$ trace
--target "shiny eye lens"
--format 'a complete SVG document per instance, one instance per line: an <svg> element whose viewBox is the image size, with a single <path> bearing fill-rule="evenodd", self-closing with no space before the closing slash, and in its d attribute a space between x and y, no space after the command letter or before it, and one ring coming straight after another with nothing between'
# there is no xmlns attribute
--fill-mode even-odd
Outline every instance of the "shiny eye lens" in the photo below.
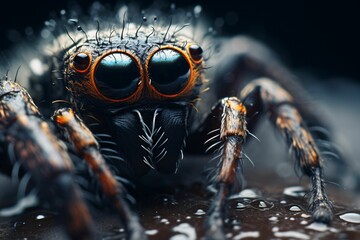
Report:
<svg viewBox="0 0 360 240"><path fill-rule="evenodd" d="M76 71L82 72L87 70L90 64L90 60L91 62L89 55L85 53L78 53L73 59L73 65Z"/></svg>
<svg viewBox="0 0 360 240"><path fill-rule="evenodd" d="M136 90L138 86L140 79L140 73L139 68L137 64L133 58L126 54L122 53L112 53L102 58L97 65L95 70L94 77L95 84L98 90L105 96L112 99L123 99L128 97L132 95Z"/></svg>
<svg viewBox="0 0 360 240"><path fill-rule="evenodd" d="M189 81L190 71L190 66L188 62L183 55L178 52L174 50L168 49L164 49L156 52L151 58L148 65L151 82L155 89L161 93L167 95L176 94L180 92L185 88Z"/></svg>
<svg viewBox="0 0 360 240"><path fill-rule="evenodd" d="M189 49L190 54L193 60L198 61L202 59L203 51L201 47L195 44L194 44L190 46Z"/></svg>

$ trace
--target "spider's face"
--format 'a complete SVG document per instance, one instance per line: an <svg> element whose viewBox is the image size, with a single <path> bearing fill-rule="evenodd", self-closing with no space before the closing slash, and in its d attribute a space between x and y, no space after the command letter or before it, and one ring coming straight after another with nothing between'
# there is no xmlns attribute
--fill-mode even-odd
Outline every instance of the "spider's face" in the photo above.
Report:
<svg viewBox="0 0 360 240"><path fill-rule="evenodd" d="M156 169L161 172L170 173L176 171L178 162L182 155L182 150L187 129L187 123L192 106L198 98L203 79L202 69L202 51L199 46L187 40L173 42L169 41L165 42L157 37L151 38L136 37L123 39L119 37L106 44L99 44L97 40L89 40L69 54L68 63L66 70L69 76L67 82L72 96L72 100L80 113L92 116L100 121L103 130L110 133L117 145L115 150L132 165L137 175L142 175L152 168Z"/></svg>

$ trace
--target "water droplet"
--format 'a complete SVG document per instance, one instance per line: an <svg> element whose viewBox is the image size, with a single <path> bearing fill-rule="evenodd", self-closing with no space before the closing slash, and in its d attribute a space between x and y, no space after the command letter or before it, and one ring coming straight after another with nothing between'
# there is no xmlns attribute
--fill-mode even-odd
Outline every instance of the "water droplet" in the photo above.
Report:
<svg viewBox="0 0 360 240"><path fill-rule="evenodd" d="M301 186L294 186L286 188L285 188L283 192L285 195L295 197L303 197L306 193L305 194L305 189Z"/></svg>
<svg viewBox="0 0 360 240"><path fill-rule="evenodd" d="M285 204L288 203L284 200L280 201L281 204Z"/></svg>
<svg viewBox="0 0 360 240"><path fill-rule="evenodd" d="M250 206L256 209L258 209L262 211L271 209L274 205L273 203L262 200L253 200L250 204Z"/></svg>
<svg viewBox="0 0 360 240"><path fill-rule="evenodd" d="M301 225L305 225L309 223L308 222L304 220L300 222Z"/></svg>
<svg viewBox="0 0 360 240"><path fill-rule="evenodd" d="M305 228L321 232L327 231L329 230L333 232L338 232L338 230L334 228L331 228L325 224L321 223L314 222L312 223Z"/></svg>
<svg viewBox="0 0 360 240"><path fill-rule="evenodd" d="M295 205L296 206L291 206L289 210L294 212L298 212L301 211L301 208Z"/></svg>
<svg viewBox="0 0 360 240"><path fill-rule="evenodd" d="M189 216L187 216L186 219L191 219L191 217Z"/></svg>
<svg viewBox="0 0 360 240"><path fill-rule="evenodd" d="M301 217L306 218L312 217L311 216L311 215L303 213L302 215L301 213Z"/></svg>
<svg viewBox="0 0 360 240"><path fill-rule="evenodd" d="M289 219L289 220L294 221L296 219L292 217L290 218Z"/></svg>
<svg viewBox="0 0 360 240"><path fill-rule="evenodd" d="M150 236L155 235L158 233L158 230L154 229L152 230L146 230L145 233Z"/></svg>
<svg viewBox="0 0 360 240"><path fill-rule="evenodd" d="M277 237L281 237L279 238L285 237L289 238L302 239L310 239L310 236L300 232L292 231L288 231L286 232L274 232L274 236Z"/></svg>
<svg viewBox="0 0 360 240"><path fill-rule="evenodd" d="M168 219L164 219L166 218L162 219L161 218L160 222L165 224L169 224L170 222L169 223Z"/></svg>
<svg viewBox="0 0 360 240"><path fill-rule="evenodd" d="M197 238L195 228L189 224L187 223L181 223L173 228L173 231L182 234L176 235L170 238L172 240L178 240L183 239L194 240Z"/></svg>
<svg viewBox="0 0 360 240"><path fill-rule="evenodd" d="M347 222L354 223L360 223L360 214L356 213L347 213L340 215L339 218Z"/></svg>
<svg viewBox="0 0 360 240"><path fill-rule="evenodd" d="M269 220L273 222L277 222L278 221L278 217L274 216L272 217L270 217Z"/></svg>
<svg viewBox="0 0 360 240"><path fill-rule="evenodd" d="M230 198L230 199L245 198L255 198L259 197L259 193L258 195L253 189L245 189L240 192L240 193L232 195Z"/></svg>
<svg viewBox="0 0 360 240"><path fill-rule="evenodd" d="M238 209L242 209L246 208L246 205L244 204L239 202L238 204L237 202L236 208Z"/></svg>
<svg viewBox="0 0 360 240"><path fill-rule="evenodd" d="M194 214L198 216L205 215L206 214L205 211L201 210L203 209L198 209Z"/></svg>
<svg viewBox="0 0 360 240"><path fill-rule="evenodd" d="M279 231L279 227L273 227L272 230L272 232L278 232Z"/></svg>
<svg viewBox="0 0 360 240"><path fill-rule="evenodd" d="M253 238L259 238L260 234L258 231L250 231L248 232L242 232L235 236L234 237L233 239L240 240L238 239Z"/></svg>

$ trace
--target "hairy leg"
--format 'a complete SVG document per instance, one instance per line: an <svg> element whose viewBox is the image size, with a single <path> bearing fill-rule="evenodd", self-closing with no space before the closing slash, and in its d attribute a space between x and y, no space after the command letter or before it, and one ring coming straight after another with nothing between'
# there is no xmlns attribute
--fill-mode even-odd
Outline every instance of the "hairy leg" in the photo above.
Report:
<svg viewBox="0 0 360 240"><path fill-rule="evenodd" d="M237 170L241 167L242 149L246 136L246 109L239 99L234 97L230 98L225 98L219 101L213 108L211 113L208 117L200 131L200 136L207 136L208 140L204 142L208 147L207 151L215 150L215 152L220 152L217 158L218 164L210 181L216 191L205 221L206 235L206 239L225 239L223 228L223 223L225 212L226 201L230 194L234 186L237 182L242 172Z"/></svg>
<svg viewBox="0 0 360 240"><path fill-rule="evenodd" d="M6 80L0 80L0 124L1 140L8 149L8 157L12 164L20 164L26 173L30 175L39 191L39 195L43 203L48 203L55 210L60 213L59 216L65 226L68 233L72 239L90 239L92 228L92 220L87 208L81 197L80 191L78 187L74 182L72 177L73 165L66 151L51 130L49 125L44 120L26 90L16 83Z"/></svg>
<svg viewBox="0 0 360 240"><path fill-rule="evenodd" d="M115 208L124 224L128 234L128 239L145 239L146 236L137 216L132 212L128 205L124 200L124 188L115 178L109 169L103 157L100 152L99 145L95 138L91 132L74 112L71 108L64 108L56 111L54 114L53 118L56 123L64 132L68 139L67 139L74 147L77 154L84 159L91 170L96 176L102 188L103 193Z"/></svg>
<svg viewBox="0 0 360 240"><path fill-rule="evenodd" d="M256 112L261 112L266 113L277 129L282 135L295 154L296 159L304 174L308 175L311 179L313 187L310 203L314 221L329 223L332 218L332 209L325 190L322 172L323 159L314 139L308 128L307 124L296 107L293 96L276 83L269 79L263 78L254 81L245 87L241 93L241 98L250 115Z"/></svg>

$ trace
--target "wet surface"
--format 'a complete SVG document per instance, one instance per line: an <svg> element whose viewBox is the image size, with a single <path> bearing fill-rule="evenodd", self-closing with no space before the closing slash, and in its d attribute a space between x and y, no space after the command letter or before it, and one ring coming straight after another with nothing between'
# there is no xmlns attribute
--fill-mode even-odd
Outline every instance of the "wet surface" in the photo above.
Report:
<svg viewBox="0 0 360 240"><path fill-rule="evenodd" d="M255 141L251 142L246 146L245 150L255 164L255 168L248 162L244 162L246 187L243 191L235 193L229 200L225 229L228 239L360 239L360 193L356 193L346 188L328 182L327 189L334 206L334 219L330 226L312 223L305 194L309 191L309 183L306 177L299 179L294 172L294 162L290 160L284 143L275 136L272 126L266 123L261 125L256 135L261 139L261 144ZM148 235L149 239L156 240L169 239L173 240L194 239L201 239L204 233L203 224L212 197L205 189L203 181L205 177L202 173L209 157L189 157L184 159L180 167L180 171L171 178L161 178L156 175L142 179L138 189L139 194L137 210ZM338 85L329 81L326 86L320 86L314 90L322 100L328 116L333 116L327 119L335 129L335 140L347 157L349 166L358 172L360 149L358 145L360 133L357 126L360 118L359 105L359 85ZM7 217L0 217L0 239L67 239L62 228L56 221L55 213L34 209L20 215ZM111 240L124 238L124 233L121 225L115 215L94 209L94 215L97 239ZM8 205L10 197L15 195L11 190L11 184L0 176L0 206ZM336 177L334 181L339 183L341 179L350 178L327 162L324 169L327 176ZM320 93L335 87L339 90L332 95L325 95ZM348 186L354 181L350 179Z"/></svg>
<svg viewBox="0 0 360 240"><path fill-rule="evenodd" d="M267 172L253 170L248 173L248 188L233 195L229 201L225 228L227 239L360 239L360 211L357 207L360 203L360 198L357 194L329 185L329 194L334 204L334 220L329 226L312 222L305 197L308 190L308 183L304 178L299 185L299 181L295 176L285 180ZM200 239L204 236L203 222L210 204L211 194L205 190L204 185L197 180L184 185L176 183L154 188L143 186L142 195L138 202L138 212L149 239L170 239L174 240L189 239ZM16 217L2 218L0 222L0 239L67 239L61 227L56 222L54 213L41 210L33 210ZM115 216L94 209L94 215L97 239L109 240L114 239L122 239L125 235L120 223Z"/></svg>

